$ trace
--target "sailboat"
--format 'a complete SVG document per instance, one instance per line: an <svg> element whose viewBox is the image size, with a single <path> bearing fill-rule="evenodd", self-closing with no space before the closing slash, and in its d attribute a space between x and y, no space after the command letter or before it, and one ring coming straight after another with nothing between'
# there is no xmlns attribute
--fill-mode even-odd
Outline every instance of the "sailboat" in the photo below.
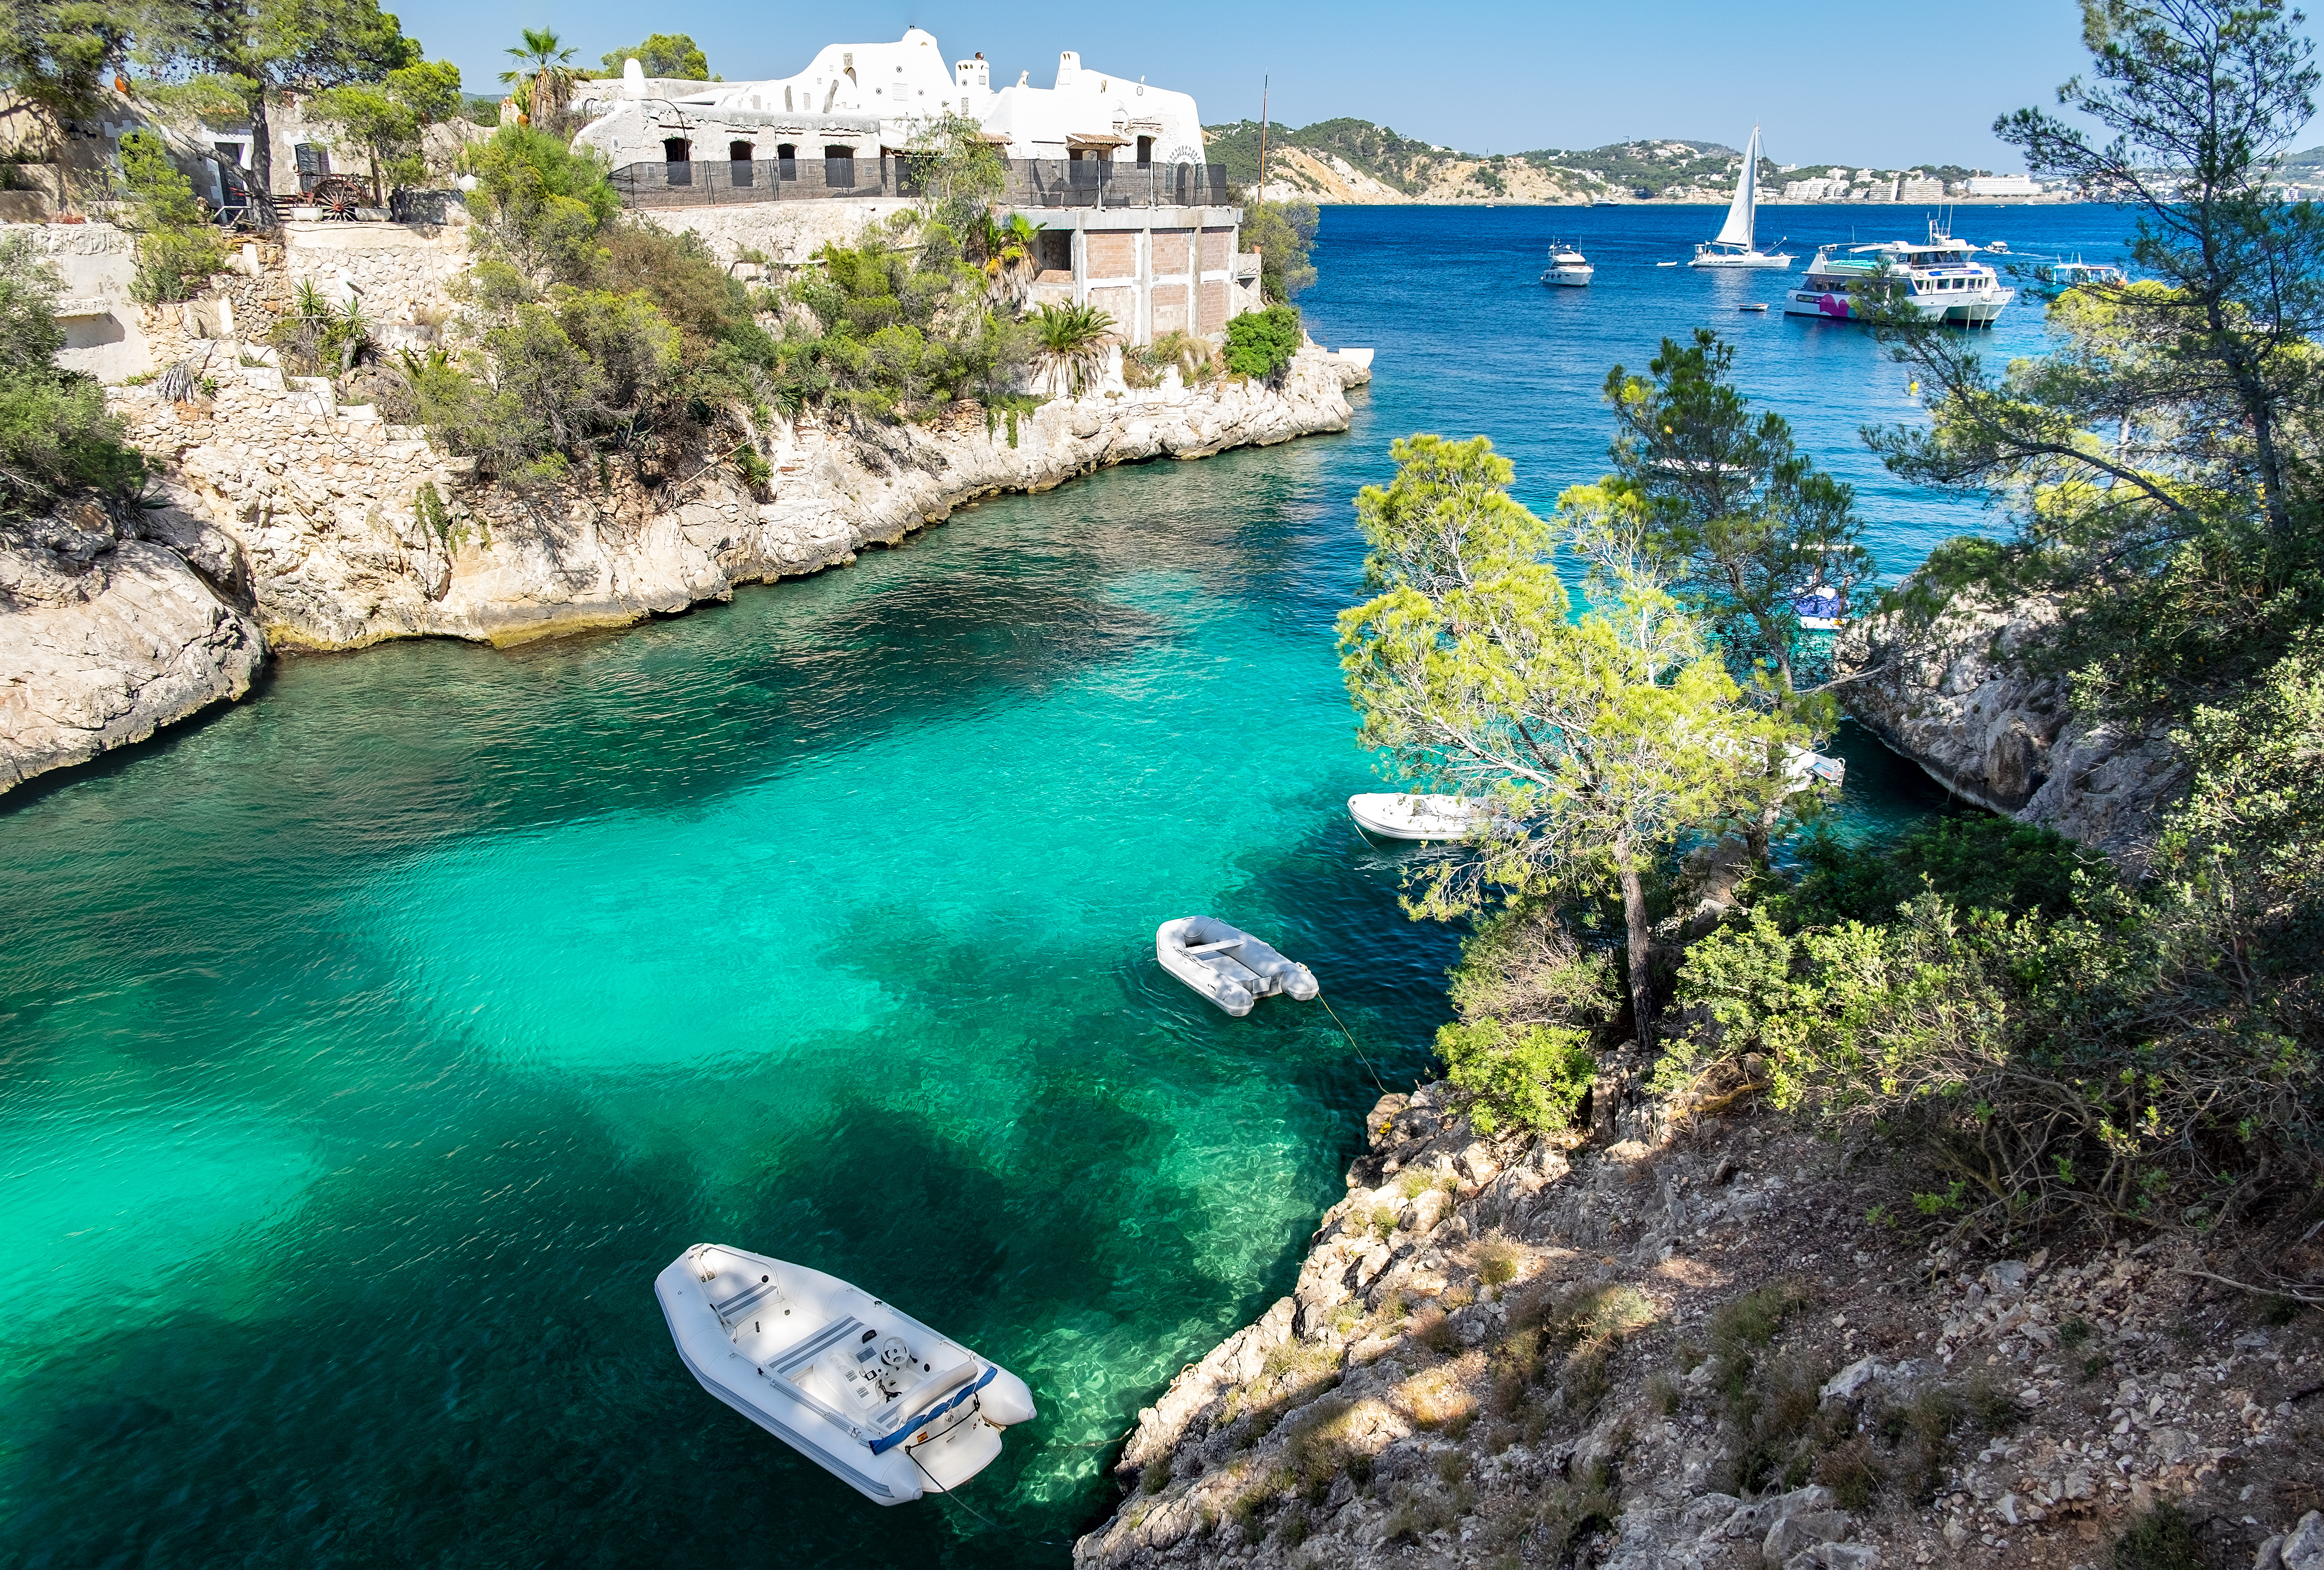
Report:
<svg viewBox="0 0 2324 1570"><path fill-rule="evenodd" d="M1755 244L1757 165L1760 160L1760 128L1755 125L1746 150L1732 201L1723 225L1715 239L1697 246L1690 266L1705 268L1787 269L1795 258L1791 254L1758 252Z"/></svg>

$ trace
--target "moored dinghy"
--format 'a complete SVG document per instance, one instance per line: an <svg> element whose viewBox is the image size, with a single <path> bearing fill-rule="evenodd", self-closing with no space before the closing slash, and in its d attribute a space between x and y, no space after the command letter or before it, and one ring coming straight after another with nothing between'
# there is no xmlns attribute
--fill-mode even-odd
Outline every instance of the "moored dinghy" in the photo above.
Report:
<svg viewBox="0 0 2324 1570"><path fill-rule="evenodd" d="M1213 917L1197 916L1164 922L1156 932L1157 958L1166 970L1233 1017L1246 1016L1259 997L1279 993L1301 1002L1317 998L1321 988L1308 967L1288 959L1268 945Z"/></svg>
<svg viewBox="0 0 2324 1570"><path fill-rule="evenodd" d="M1392 793L1357 793L1347 799L1351 817L1363 830L1385 837L1422 842L1455 840L1463 837L1482 816L1483 808L1452 794Z"/></svg>
<svg viewBox="0 0 2324 1570"><path fill-rule="evenodd" d="M723 1245L697 1244L659 1275L654 1287L682 1360L708 1391L881 1505L892 1505L956 1489L999 1455L1001 1429L1037 1417L1025 1381L844 1280L810 1269Z"/></svg>

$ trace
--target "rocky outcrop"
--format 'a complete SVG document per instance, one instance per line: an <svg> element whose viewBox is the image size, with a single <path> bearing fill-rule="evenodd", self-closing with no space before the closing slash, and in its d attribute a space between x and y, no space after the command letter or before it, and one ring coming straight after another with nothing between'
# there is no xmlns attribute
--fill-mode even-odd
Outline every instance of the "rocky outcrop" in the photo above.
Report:
<svg viewBox="0 0 2324 1570"><path fill-rule="evenodd" d="M2064 679L2027 673L2024 646L2058 621L2056 603L2035 599L2008 612L1955 607L1922 628L1897 614L1868 619L1842 633L1835 656L1843 675L1863 673L1839 690L1851 716L1951 791L1982 807L2052 828L2135 867L2153 845L2161 810L2184 787L2185 771L2166 737L2089 721L2073 713Z"/></svg>
<svg viewBox="0 0 2324 1570"><path fill-rule="evenodd" d="M2203 1526L2207 1563L2286 1566L2324 1544L2311 1501L2319 1418L2310 1412L2324 1325L2270 1325L2234 1296L2206 1295L2200 1239L2126 1241L2068 1258L1977 1261L1885 1223L1851 1155L1738 1104L1657 1141L1481 1139L1445 1085L1378 1102L1344 1197L1323 1214L1292 1294L1183 1371L1140 1417L1118 1464L1124 1493L1111 1519L1074 1545L1076 1570L1522 1564L1648 1570L1889 1570L1965 1562L2044 1566L2107 1562L2102 1540L2164 1501Z"/></svg>
<svg viewBox="0 0 2324 1570"><path fill-rule="evenodd" d="M1019 417L851 431L805 420L768 434L771 485L755 494L729 470L669 476L659 488L582 483L528 495L475 484L471 465L437 453L420 432L381 424L370 407L339 408L327 382L290 378L213 343L189 351L208 393L175 403L150 387L119 389L113 407L168 479L169 507L138 510L126 526L88 506L0 542L0 790L125 743L247 688L269 646L343 650L405 636L438 635L504 642L675 613L736 588L852 561L866 545L892 542L974 499L1011 491L1042 491L1104 466L1166 456L1190 458L1348 426L1347 388L1369 379L1368 358L1305 348L1277 386L1235 382L1130 390L1119 379Z"/></svg>
<svg viewBox="0 0 2324 1570"><path fill-rule="evenodd" d="M257 624L224 600L205 577L231 586L240 567L230 540L175 508L143 512L124 525L93 503L80 503L31 525L0 526L0 792L51 769L83 762L248 689L264 658L265 645Z"/></svg>
<svg viewBox="0 0 2324 1570"><path fill-rule="evenodd" d="M885 427L862 435L807 420L769 433L771 485L756 495L728 468L672 477L657 490L578 483L527 495L480 486L412 431L378 424L368 409L337 410L322 383L282 384L272 369L220 363L209 403L171 405L144 388L126 390L117 403L140 447L167 460L194 508L237 543L248 565L251 604L272 641L289 647L349 648L400 636L435 635L505 642L585 627L621 624L730 596L737 585L803 574L850 560L865 545L891 542L976 498L1010 491L1040 491L1108 465L1161 457L1192 457L1347 427L1346 385L1370 375L1359 364L1310 346L1277 387L1233 382L1132 391L1115 379L1080 399L1054 401L1015 420L977 413L940 427ZM423 488L444 504L424 518Z"/></svg>

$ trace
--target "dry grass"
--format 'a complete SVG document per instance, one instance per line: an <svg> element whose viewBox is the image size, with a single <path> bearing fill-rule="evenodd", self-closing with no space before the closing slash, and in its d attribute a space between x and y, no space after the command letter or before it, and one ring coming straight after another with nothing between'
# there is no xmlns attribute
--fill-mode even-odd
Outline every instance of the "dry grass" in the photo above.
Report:
<svg viewBox="0 0 2324 1570"><path fill-rule="evenodd" d="M1526 1259L1526 1250L1508 1238L1493 1235L1480 1241L1470 1251L1469 1260L1485 1286L1498 1287L1507 1284L1517 1277Z"/></svg>
<svg viewBox="0 0 2324 1570"><path fill-rule="evenodd" d="M1434 1430L1461 1417L1474 1415L1478 1404L1458 1364L1445 1364L1425 1370L1403 1381L1393 1390L1392 1404L1416 1427Z"/></svg>

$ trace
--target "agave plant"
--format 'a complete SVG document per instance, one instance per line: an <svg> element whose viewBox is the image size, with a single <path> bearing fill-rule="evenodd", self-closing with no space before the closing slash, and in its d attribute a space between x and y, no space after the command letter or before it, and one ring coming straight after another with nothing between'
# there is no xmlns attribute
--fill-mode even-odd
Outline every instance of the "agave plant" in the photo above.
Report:
<svg viewBox="0 0 2324 1570"><path fill-rule="evenodd" d="M1043 304L1031 319L1038 344L1038 357L1054 393L1081 394L1091 380L1102 374L1116 340L1111 315L1093 306Z"/></svg>

